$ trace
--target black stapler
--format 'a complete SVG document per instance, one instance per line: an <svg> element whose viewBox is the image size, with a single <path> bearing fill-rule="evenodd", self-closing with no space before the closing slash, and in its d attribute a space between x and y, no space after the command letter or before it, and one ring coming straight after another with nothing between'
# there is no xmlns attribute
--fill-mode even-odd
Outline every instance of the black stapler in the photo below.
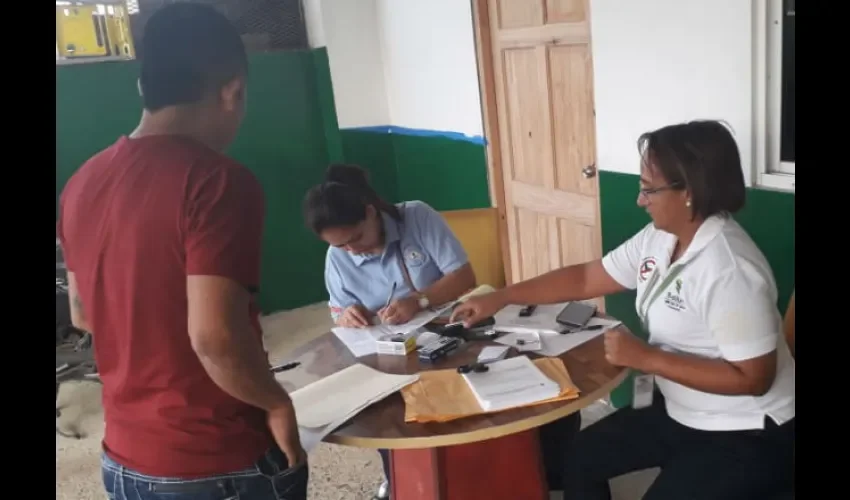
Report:
<svg viewBox="0 0 850 500"><path fill-rule="evenodd" d="M489 328L495 325L495 317L489 317L467 328L462 321L447 324L440 327L436 328L434 332L442 336L457 338L461 338L468 341L473 340L489 340L499 336L495 334L488 334Z"/></svg>

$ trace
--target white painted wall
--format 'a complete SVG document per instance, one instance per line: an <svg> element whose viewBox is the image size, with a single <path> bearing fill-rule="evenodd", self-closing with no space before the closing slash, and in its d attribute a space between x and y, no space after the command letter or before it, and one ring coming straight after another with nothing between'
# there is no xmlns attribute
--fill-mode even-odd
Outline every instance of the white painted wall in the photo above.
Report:
<svg viewBox="0 0 850 500"><path fill-rule="evenodd" d="M304 0L305 16L311 47L327 47L339 128L389 125L390 118L381 52L376 0Z"/></svg>
<svg viewBox="0 0 850 500"><path fill-rule="evenodd" d="M383 64L391 123L396 126L428 130L458 132L471 136L481 136L483 128L477 70L475 41L470 0L377 0Z"/></svg>
<svg viewBox="0 0 850 500"><path fill-rule="evenodd" d="M666 125L694 119L721 119L727 121L735 133L742 154L747 182L751 184L753 157L753 13L752 0L591 0L591 16L599 169L630 173L639 173L636 139L642 132ZM385 125L482 135L482 121L470 0L304 0L321 3L322 26L329 53L339 121L342 128Z"/></svg>
<svg viewBox="0 0 850 500"><path fill-rule="evenodd" d="M695 119L724 119L733 129L741 151L748 183L751 176L753 124L752 5L748 0L646 0L634 1L612 0L591 0L592 37L597 127L598 167L610 171L639 173L636 141L640 133L669 124Z"/></svg>
<svg viewBox="0 0 850 500"><path fill-rule="evenodd" d="M470 2L460 0L304 0L304 8L311 47L327 46L339 125L344 128L390 125L409 128L462 133L471 136L481 136L483 128L478 85L476 55Z"/></svg>
<svg viewBox="0 0 850 500"><path fill-rule="evenodd" d="M324 32L322 8L323 1L319 0L302 0L305 23L307 31L308 42L311 48L325 47L326 43Z"/></svg>

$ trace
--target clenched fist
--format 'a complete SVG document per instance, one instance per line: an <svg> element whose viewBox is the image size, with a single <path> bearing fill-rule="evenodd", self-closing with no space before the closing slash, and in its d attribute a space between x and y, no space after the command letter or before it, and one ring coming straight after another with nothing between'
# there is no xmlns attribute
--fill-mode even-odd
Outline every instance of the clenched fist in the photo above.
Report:
<svg viewBox="0 0 850 500"><path fill-rule="evenodd" d="M612 365L619 366L641 370L651 354L651 347L645 342L624 329L616 328L605 332L604 337L605 359Z"/></svg>

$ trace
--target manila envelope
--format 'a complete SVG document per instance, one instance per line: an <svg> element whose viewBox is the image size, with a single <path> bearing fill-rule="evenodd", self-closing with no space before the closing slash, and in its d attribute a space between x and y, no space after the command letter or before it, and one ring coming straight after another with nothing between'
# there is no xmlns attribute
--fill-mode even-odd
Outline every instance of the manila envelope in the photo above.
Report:
<svg viewBox="0 0 850 500"><path fill-rule="evenodd" d="M418 381L406 386L400 391L405 403L405 422L425 423L430 422L446 422L462 418L511 410L483 411L461 374L457 373L456 368L421 372ZM533 363L549 378L559 384L562 392L559 396L523 406L533 406L558 401L577 399L580 394L578 387L573 383L561 359L548 357L534 360Z"/></svg>

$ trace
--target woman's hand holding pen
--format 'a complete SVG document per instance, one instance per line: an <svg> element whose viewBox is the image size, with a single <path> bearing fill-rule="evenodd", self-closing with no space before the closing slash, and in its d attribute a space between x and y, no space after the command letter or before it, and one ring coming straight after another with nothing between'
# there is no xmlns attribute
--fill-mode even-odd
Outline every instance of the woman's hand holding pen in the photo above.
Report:
<svg viewBox="0 0 850 500"><path fill-rule="evenodd" d="M394 325L406 323L412 319L420 310L419 302L417 296L410 296L405 298L397 300L391 303L386 307L378 311L378 316L382 323Z"/></svg>

